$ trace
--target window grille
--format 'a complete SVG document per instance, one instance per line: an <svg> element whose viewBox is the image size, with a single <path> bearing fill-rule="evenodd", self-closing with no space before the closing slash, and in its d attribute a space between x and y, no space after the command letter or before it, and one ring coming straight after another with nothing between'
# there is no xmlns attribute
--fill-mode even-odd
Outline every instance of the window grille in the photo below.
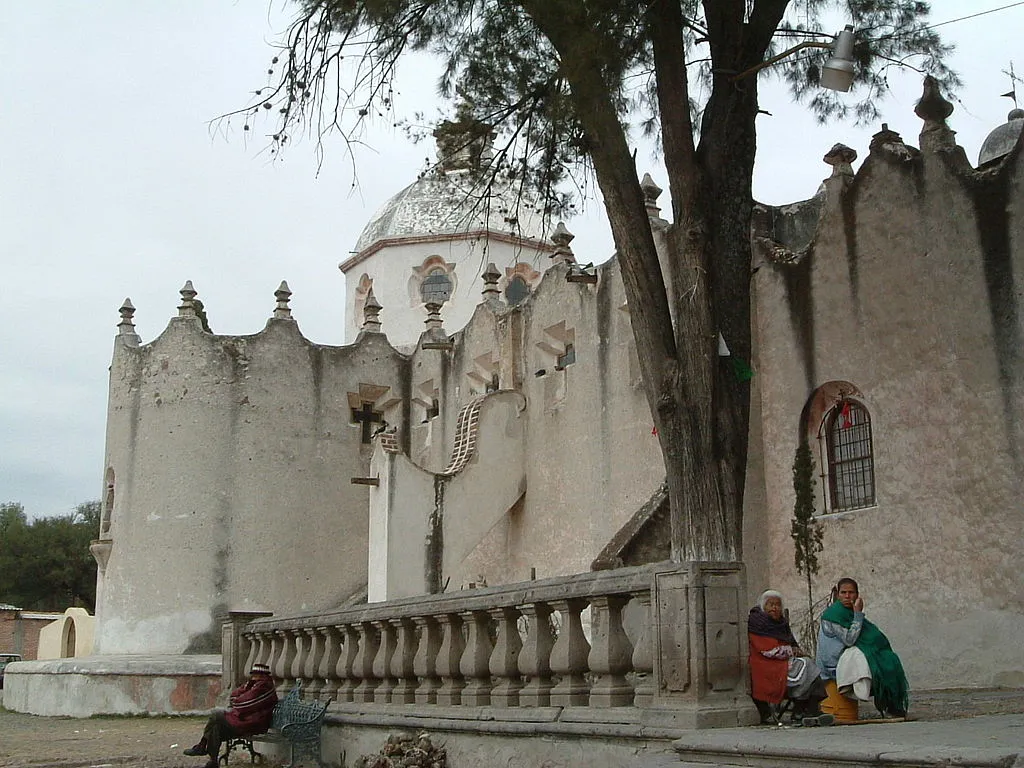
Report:
<svg viewBox="0 0 1024 768"><path fill-rule="evenodd" d="M825 443L828 475L829 509L834 512L870 507L875 504L875 490L871 425L869 413L862 405L846 399L835 406L825 419Z"/></svg>
<svg viewBox="0 0 1024 768"><path fill-rule="evenodd" d="M444 270L437 268L430 273L422 282L420 288L421 296L424 304L431 303L443 304L450 298L452 287L452 282L450 277Z"/></svg>

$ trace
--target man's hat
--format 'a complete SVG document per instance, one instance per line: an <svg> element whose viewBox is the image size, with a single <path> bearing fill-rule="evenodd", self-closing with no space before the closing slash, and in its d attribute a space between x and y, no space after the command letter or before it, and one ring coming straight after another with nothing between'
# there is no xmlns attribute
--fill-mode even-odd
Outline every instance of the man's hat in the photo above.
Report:
<svg viewBox="0 0 1024 768"><path fill-rule="evenodd" d="M259 663L257 663L252 666L250 674L254 675L259 674L270 675L270 669L268 665Z"/></svg>

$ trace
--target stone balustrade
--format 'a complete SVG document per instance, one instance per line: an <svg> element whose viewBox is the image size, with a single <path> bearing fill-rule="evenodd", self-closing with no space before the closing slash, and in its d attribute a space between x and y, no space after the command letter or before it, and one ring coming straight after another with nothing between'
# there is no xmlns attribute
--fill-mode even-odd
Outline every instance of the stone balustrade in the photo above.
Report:
<svg viewBox="0 0 1024 768"><path fill-rule="evenodd" d="M662 564L603 571L362 605L316 614L261 617L244 623L236 617L224 624L225 675L236 676L256 662L268 664L282 691L301 681L305 697L354 704L517 708L544 707L607 709L673 705L741 689L747 640L739 628L742 567L737 564ZM239 680L225 679L227 691Z"/></svg>

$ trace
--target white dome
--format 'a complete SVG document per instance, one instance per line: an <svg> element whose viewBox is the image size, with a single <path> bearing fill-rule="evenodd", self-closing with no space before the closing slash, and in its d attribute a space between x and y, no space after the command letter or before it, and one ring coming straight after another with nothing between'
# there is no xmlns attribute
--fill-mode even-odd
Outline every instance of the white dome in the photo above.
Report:
<svg viewBox="0 0 1024 768"><path fill-rule="evenodd" d="M979 153L978 166L982 167L1000 159L1009 153L1015 145L1024 127L1024 109L1014 109L1009 113L1007 122L995 128L988 136L984 142Z"/></svg>
<svg viewBox="0 0 1024 768"><path fill-rule="evenodd" d="M501 234L519 239L545 241L543 217L532 200L520 196L517 189L496 181L488 199L486 192L473 182L473 176L466 170L435 171L425 175L387 201L374 215L364 229L355 246L355 253L361 253L380 242L406 238L440 237L476 232Z"/></svg>

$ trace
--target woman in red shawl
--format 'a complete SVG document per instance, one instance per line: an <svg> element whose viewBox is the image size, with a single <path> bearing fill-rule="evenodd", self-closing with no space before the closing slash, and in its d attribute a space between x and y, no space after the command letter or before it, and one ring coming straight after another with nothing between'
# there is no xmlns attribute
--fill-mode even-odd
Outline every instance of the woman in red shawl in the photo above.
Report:
<svg viewBox="0 0 1024 768"><path fill-rule="evenodd" d="M834 720L831 715L821 715L819 703L826 696L818 667L800 648L791 631L788 620L784 614L781 593L768 589L760 597L759 604L751 609L748 618L748 631L753 698L763 724L778 722L771 705L779 705L786 697L793 701L792 723L809 726L831 725Z"/></svg>
<svg viewBox="0 0 1024 768"><path fill-rule="evenodd" d="M208 720L201 740L194 746L183 751L190 756L210 756L204 768L217 768L219 748L226 739L249 736L264 733L270 728L274 707L277 702L276 690L268 665L258 663L253 665L249 679L231 692L229 700L230 706L228 710L215 712Z"/></svg>

